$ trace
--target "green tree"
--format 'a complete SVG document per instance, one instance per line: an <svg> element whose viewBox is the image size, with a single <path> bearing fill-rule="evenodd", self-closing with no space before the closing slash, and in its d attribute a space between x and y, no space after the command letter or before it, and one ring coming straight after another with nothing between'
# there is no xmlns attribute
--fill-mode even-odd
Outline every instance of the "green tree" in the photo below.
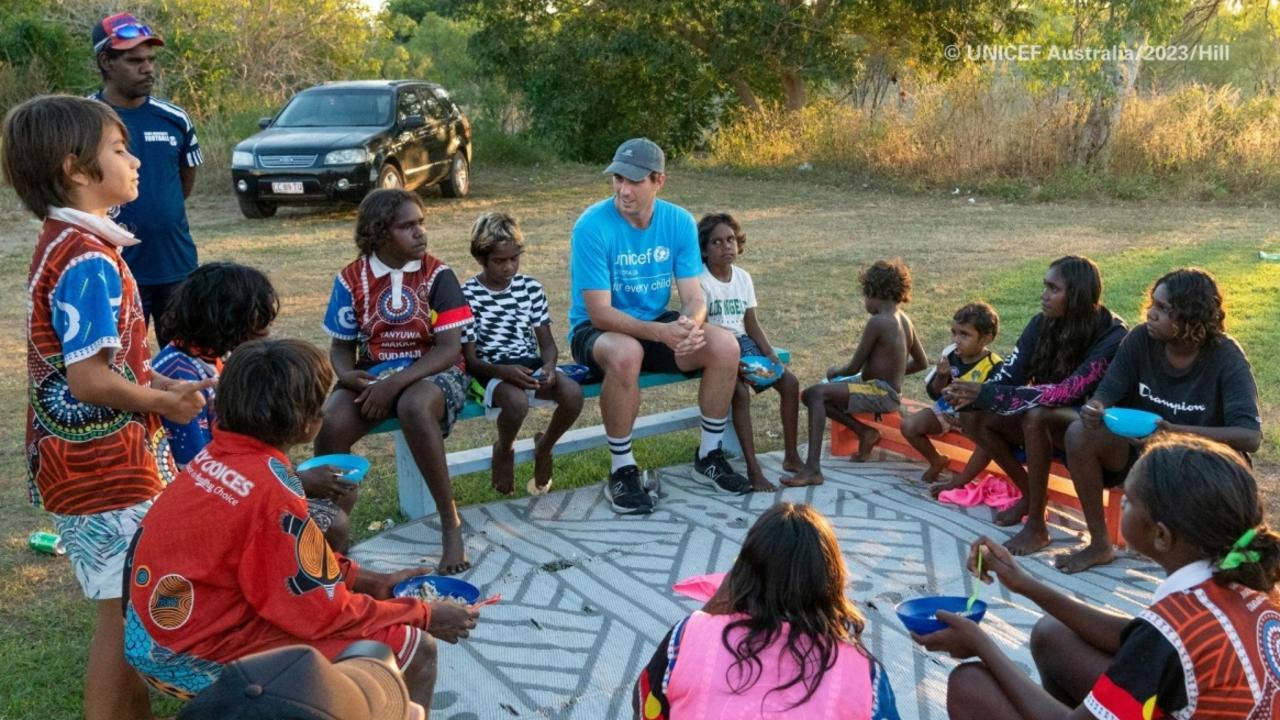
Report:
<svg viewBox="0 0 1280 720"><path fill-rule="evenodd" d="M135 0L128 8L164 38L166 45L161 57L161 90L201 119L275 107L296 90L321 81L377 76L382 62L374 48L390 40L388 29L376 23L362 0L275 0L265 3L254 0ZM99 80L89 41L90 27L119 4L102 0L61 0L55 3L32 0L10 0L0 5L0 79L16 68L40 76L39 82L26 82L25 93L57 91L82 92L96 86Z"/></svg>
<svg viewBox="0 0 1280 720"><path fill-rule="evenodd" d="M1205 26L1218 12L1221 0L1111 0L1107 2L1085 3L1073 2L1069 9L1074 19L1073 39L1075 47L1111 50L1100 58L1087 60L1082 80L1090 99L1087 113L1077 135L1074 151L1074 162L1079 167L1090 167L1105 171L1109 165L1111 137L1121 118L1126 100L1132 94L1140 72L1144 55L1149 46L1176 42L1189 44L1198 41Z"/></svg>
<svg viewBox="0 0 1280 720"><path fill-rule="evenodd" d="M713 99L724 92L683 42L651 32L640 15L596 4L527 16L511 11L489 15L469 43L483 70L503 78L509 89L523 97L529 113L530 130L566 157L581 160L596 160L608 156L622 139L645 134L675 153L690 148L716 115Z"/></svg>
<svg viewBox="0 0 1280 720"><path fill-rule="evenodd" d="M395 0L394 6L411 13L429 5L434 11L473 18L480 26L468 47L484 69L504 78L509 88L527 99L534 126L550 134L572 157L594 156L642 128L677 148L694 144L734 101L747 112L757 112L776 102L793 111L806 105L810 93L853 78L868 47L883 48L905 43L922 56L940 57L944 45L961 41L984 42L1020 24L1024 12L1009 0L580 0L557 2L532 0Z"/></svg>
<svg viewBox="0 0 1280 720"><path fill-rule="evenodd" d="M150 24L164 35L167 44L164 63L168 91L198 114L238 112L249 105L277 106L297 90L322 81L377 77L382 66L377 53L370 51L390 36L385 27L376 24L361 0L275 0L269 4L253 0L185 0L179 3L149 0L156 3L145 16Z"/></svg>
<svg viewBox="0 0 1280 720"><path fill-rule="evenodd" d="M87 38L72 32L67 24L52 16L35 0L13 0L0 7L0 112L35 94L54 92L85 92L97 82L97 75L83 58L87 51Z"/></svg>
<svg viewBox="0 0 1280 720"><path fill-rule="evenodd" d="M1200 41L1201 47L1184 62L1152 64L1147 67L1139 81L1143 87L1162 88L1188 82L1194 82L1212 86L1230 85L1241 90L1247 95L1273 95L1280 91L1280 3L1253 3L1245 5L1223 7L1207 26Z"/></svg>

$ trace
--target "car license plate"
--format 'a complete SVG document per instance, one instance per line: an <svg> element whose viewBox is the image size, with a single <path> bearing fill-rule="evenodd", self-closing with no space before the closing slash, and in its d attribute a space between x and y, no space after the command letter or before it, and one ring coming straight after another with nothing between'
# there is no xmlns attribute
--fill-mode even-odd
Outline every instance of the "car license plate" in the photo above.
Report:
<svg viewBox="0 0 1280 720"><path fill-rule="evenodd" d="M302 182L272 182L271 184L273 193L278 194L303 194L304 191Z"/></svg>

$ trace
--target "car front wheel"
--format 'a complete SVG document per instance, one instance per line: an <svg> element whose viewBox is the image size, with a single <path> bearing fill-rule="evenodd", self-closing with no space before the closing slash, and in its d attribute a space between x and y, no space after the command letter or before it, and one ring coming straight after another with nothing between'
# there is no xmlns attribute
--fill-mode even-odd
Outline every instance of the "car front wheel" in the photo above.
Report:
<svg viewBox="0 0 1280 720"><path fill-rule="evenodd" d="M377 181L377 187L383 189L403 188L404 184L404 180L398 168L394 165L390 163L385 163L379 173Z"/></svg>
<svg viewBox="0 0 1280 720"><path fill-rule="evenodd" d="M252 219L262 219L269 218L275 215L278 207L274 204L240 196L242 197L237 197L240 210L245 218Z"/></svg>
<svg viewBox="0 0 1280 720"><path fill-rule="evenodd" d="M458 198L466 196L469 191L469 164L464 153L460 149L454 155L451 161L450 173L442 185L442 193L445 197Z"/></svg>

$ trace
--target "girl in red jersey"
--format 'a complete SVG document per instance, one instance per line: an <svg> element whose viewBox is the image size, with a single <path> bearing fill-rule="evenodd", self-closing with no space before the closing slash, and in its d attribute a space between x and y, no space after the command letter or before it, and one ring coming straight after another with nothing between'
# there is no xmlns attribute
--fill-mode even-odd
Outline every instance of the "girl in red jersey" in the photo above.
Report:
<svg viewBox="0 0 1280 720"><path fill-rule="evenodd" d="M381 189L368 194L359 207L354 237L361 255L337 274L323 326L332 339L330 359L338 376L337 387L325 407L325 421L315 442L316 454L349 453L351 446L386 418L396 418L439 511L443 549L438 572L452 575L468 568L457 509L454 502L443 441L466 402L467 379L461 347L462 332L474 319L453 270L428 253L421 198L402 189ZM406 367L378 379L368 371L371 367L396 360Z"/></svg>
<svg viewBox="0 0 1280 720"><path fill-rule="evenodd" d="M1032 599L1047 613L1032 631L1031 648L1042 683L1038 685L1018 669L974 622L956 614L937 613L951 627L916 640L927 648L981 661L958 666L947 687L950 718L1051 718L1137 720L1196 717L1223 720L1280 719L1280 596L1274 587L1280 576L1280 536L1266 524L1255 478L1238 453L1223 445L1191 435L1170 435L1151 442L1126 479L1122 532L1129 546L1158 562L1168 575L1155 592L1151 606L1132 619L1085 605L1025 574L1004 547L984 537L974 544L968 565L973 569L979 552L984 553L982 580L989 583L993 572L1007 589Z"/></svg>

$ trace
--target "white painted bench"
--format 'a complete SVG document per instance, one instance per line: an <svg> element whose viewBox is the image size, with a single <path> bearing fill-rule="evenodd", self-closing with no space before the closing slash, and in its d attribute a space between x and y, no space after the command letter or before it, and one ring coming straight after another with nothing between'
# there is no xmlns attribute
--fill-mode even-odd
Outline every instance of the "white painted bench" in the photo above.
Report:
<svg viewBox="0 0 1280 720"><path fill-rule="evenodd" d="M410 520L436 513L435 504L396 419L390 418L374 428L370 434L394 432L398 496L401 510ZM638 417L632 431L632 440L700 427L700 410L695 406ZM604 446L606 442L603 424L570 430L554 445L553 456ZM447 453L447 461L450 477L487 470L491 465L492 445ZM699 379L676 373L642 373L638 381L642 389ZM722 445L725 453L736 458L742 453L731 418ZM530 462L534 456L533 438L526 438L515 443L515 463ZM484 406L470 398L457 420L484 417ZM598 397L602 386L598 383L583 385L584 398ZM775 348L784 363L789 363L791 355L785 350Z"/></svg>

